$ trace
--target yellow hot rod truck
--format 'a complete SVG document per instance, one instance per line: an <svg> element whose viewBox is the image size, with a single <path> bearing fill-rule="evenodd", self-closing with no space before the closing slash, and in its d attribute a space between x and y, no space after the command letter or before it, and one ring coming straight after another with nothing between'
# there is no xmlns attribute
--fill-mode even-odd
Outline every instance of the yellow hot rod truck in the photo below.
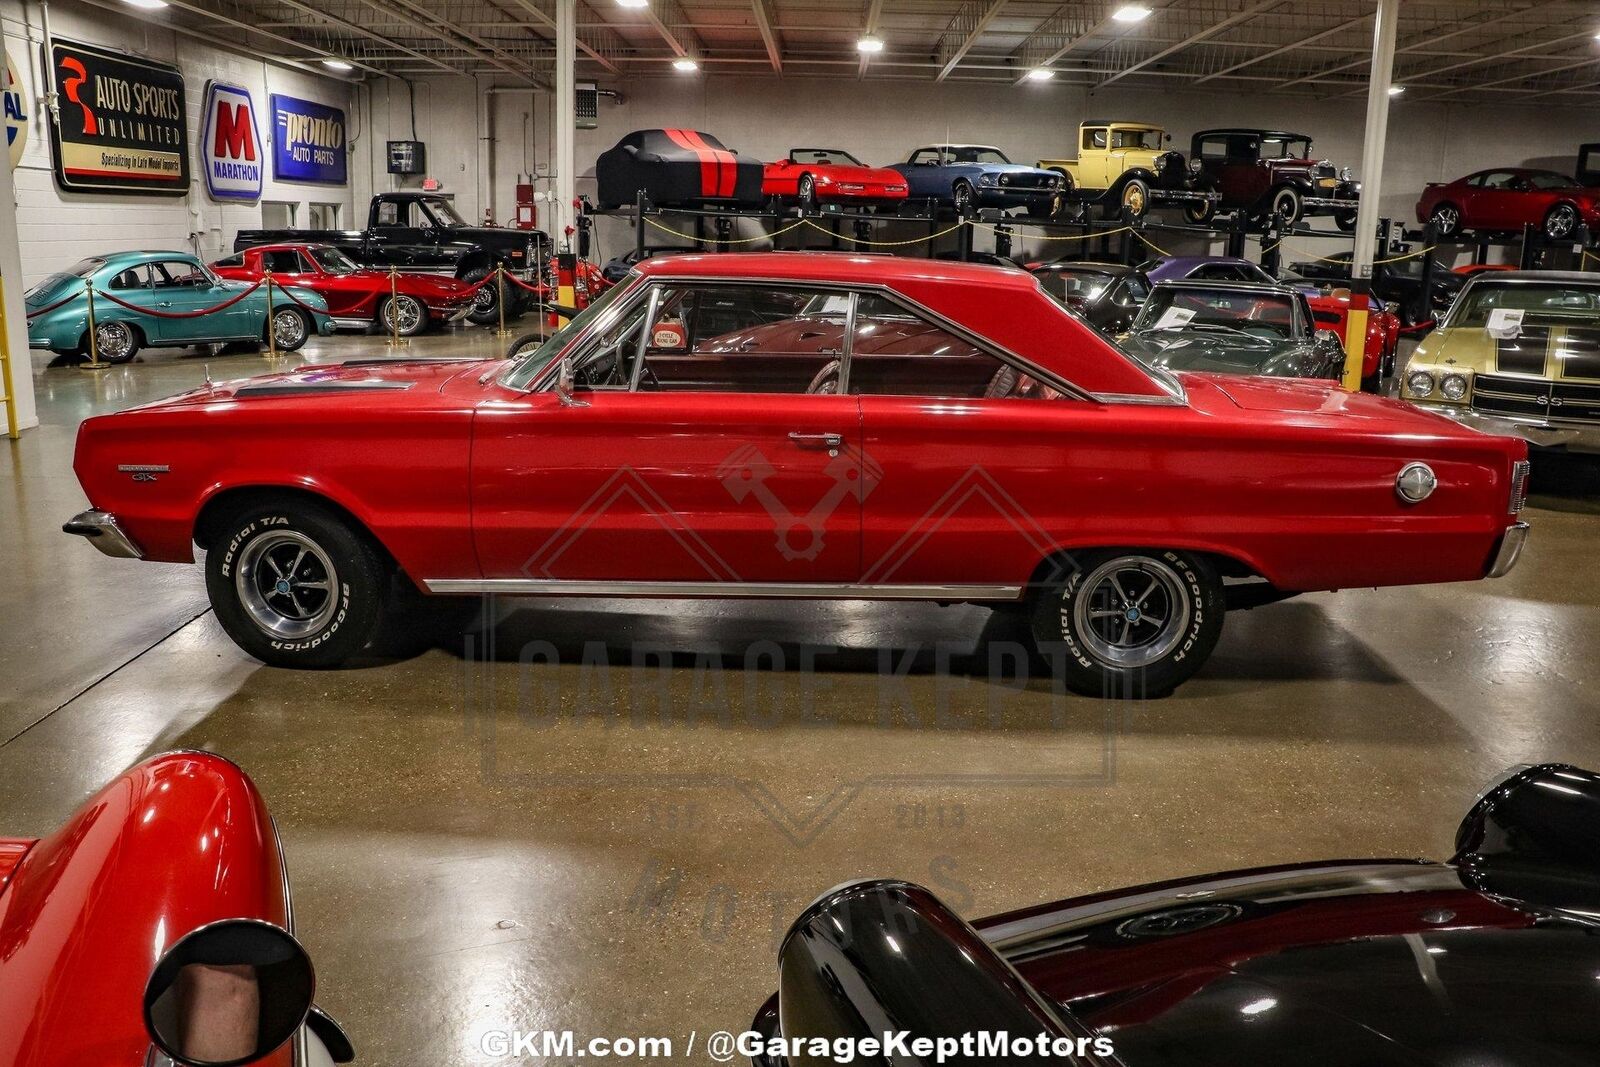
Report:
<svg viewBox="0 0 1600 1067"><path fill-rule="evenodd" d="M1181 152L1166 147L1172 138L1160 127L1145 123L1093 119L1081 123L1078 134L1078 156L1074 159L1041 159L1036 166L1063 175L1062 203L1071 205L1098 204L1109 219L1125 211L1131 218L1143 217L1154 203L1216 204L1217 194L1198 185L1199 169L1185 159Z"/></svg>

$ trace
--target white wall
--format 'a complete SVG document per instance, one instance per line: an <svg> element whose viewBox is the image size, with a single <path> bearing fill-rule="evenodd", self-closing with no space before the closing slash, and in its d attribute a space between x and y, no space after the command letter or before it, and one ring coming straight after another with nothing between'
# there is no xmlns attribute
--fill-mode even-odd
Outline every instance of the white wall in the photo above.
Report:
<svg viewBox="0 0 1600 1067"><path fill-rule="evenodd" d="M270 153L271 127L268 94L278 92L353 110L353 83L317 76L228 52L166 29L154 23L63 0L50 5L51 30L54 37L106 46L178 66L184 75L189 124L192 183L185 198L66 193L54 181L42 98L41 45L43 35L37 3L0 0L0 14L12 55L29 87L30 126L25 154L15 174L19 238L26 285L93 253L136 248L197 249L202 257L213 258L230 248L236 230L261 225L260 204L212 201L206 190L199 149L205 81L213 79L241 86L251 91L264 151ZM351 217L352 187L273 182L268 161L263 200L297 202L301 221L310 203L339 203L346 219ZM352 123L351 135L359 136L359 124Z"/></svg>

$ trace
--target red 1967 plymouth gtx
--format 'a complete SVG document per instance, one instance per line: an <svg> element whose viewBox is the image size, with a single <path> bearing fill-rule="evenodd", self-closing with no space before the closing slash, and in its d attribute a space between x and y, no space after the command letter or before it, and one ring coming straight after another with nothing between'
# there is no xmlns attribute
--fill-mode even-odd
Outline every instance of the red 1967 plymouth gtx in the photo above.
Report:
<svg viewBox="0 0 1600 1067"><path fill-rule="evenodd" d="M214 385L82 424L74 467L94 507L65 526L111 555L188 562L199 544L217 617L242 648L270 664L325 668L355 656L411 593L673 597L778 597L985 602L1026 611L1042 655L1075 691L1122 696L1163 694L1194 674L1217 641L1224 613L1306 591L1479 579L1509 570L1524 541L1525 444L1475 432L1406 404L1307 381L1170 373L1145 366L1077 320L1025 273L969 264L823 253L680 256L646 262L538 348L505 361L360 361Z"/></svg>

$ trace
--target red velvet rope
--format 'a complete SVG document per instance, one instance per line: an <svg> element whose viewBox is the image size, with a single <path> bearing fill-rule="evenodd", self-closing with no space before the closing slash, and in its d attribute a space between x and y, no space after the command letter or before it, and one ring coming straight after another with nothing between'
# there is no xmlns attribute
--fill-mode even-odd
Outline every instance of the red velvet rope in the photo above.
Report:
<svg viewBox="0 0 1600 1067"><path fill-rule="evenodd" d="M548 287L541 283L536 285L531 285L512 275L506 273L505 277L514 284L523 289L540 295L548 300L550 297L550 291Z"/></svg>
<svg viewBox="0 0 1600 1067"><path fill-rule="evenodd" d="M315 315L320 314L326 315L328 312L310 306L296 296L288 286L278 282L274 278L273 292L285 295L290 301Z"/></svg>
<svg viewBox="0 0 1600 1067"><path fill-rule="evenodd" d="M239 302L259 288L264 283L258 280L248 288L229 299L212 307L188 312L166 312L145 308L122 300L105 291L98 291L97 295L121 307L141 314L164 319L188 319L202 317L225 309Z"/></svg>
<svg viewBox="0 0 1600 1067"><path fill-rule="evenodd" d="M74 292L70 294L61 300L55 303L33 311L26 312L25 319L31 319L44 314L61 307L83 294Z"/></svg>

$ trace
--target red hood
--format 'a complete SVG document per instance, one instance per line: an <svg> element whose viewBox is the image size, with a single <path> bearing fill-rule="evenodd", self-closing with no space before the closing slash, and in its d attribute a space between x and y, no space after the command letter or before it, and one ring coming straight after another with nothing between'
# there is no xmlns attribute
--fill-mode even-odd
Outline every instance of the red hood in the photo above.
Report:
<svg viewBox="0 0 1600 1067"><path fill-rule="evenodd" d="M308 365L284 372L223 381L124 410L133 411L200 405L237 398L243 400L293 396L308 398L325 397L335 403L379 395L438 393L448 381L459 376L479 374L490 365L499 365L498 360L398 360L358 361L329 365ZM274 389L283 390L275 393L263 392ZM393 386L409 386L403 391Z"/></svg>
<svg viewBox="0 0 1600 1067"><path fill-rule="evenodd" d="M883 168L848 165L809 166L807 168L820 181L872 184L882 184L905 185L907 180L897 172Z"/></svg>

